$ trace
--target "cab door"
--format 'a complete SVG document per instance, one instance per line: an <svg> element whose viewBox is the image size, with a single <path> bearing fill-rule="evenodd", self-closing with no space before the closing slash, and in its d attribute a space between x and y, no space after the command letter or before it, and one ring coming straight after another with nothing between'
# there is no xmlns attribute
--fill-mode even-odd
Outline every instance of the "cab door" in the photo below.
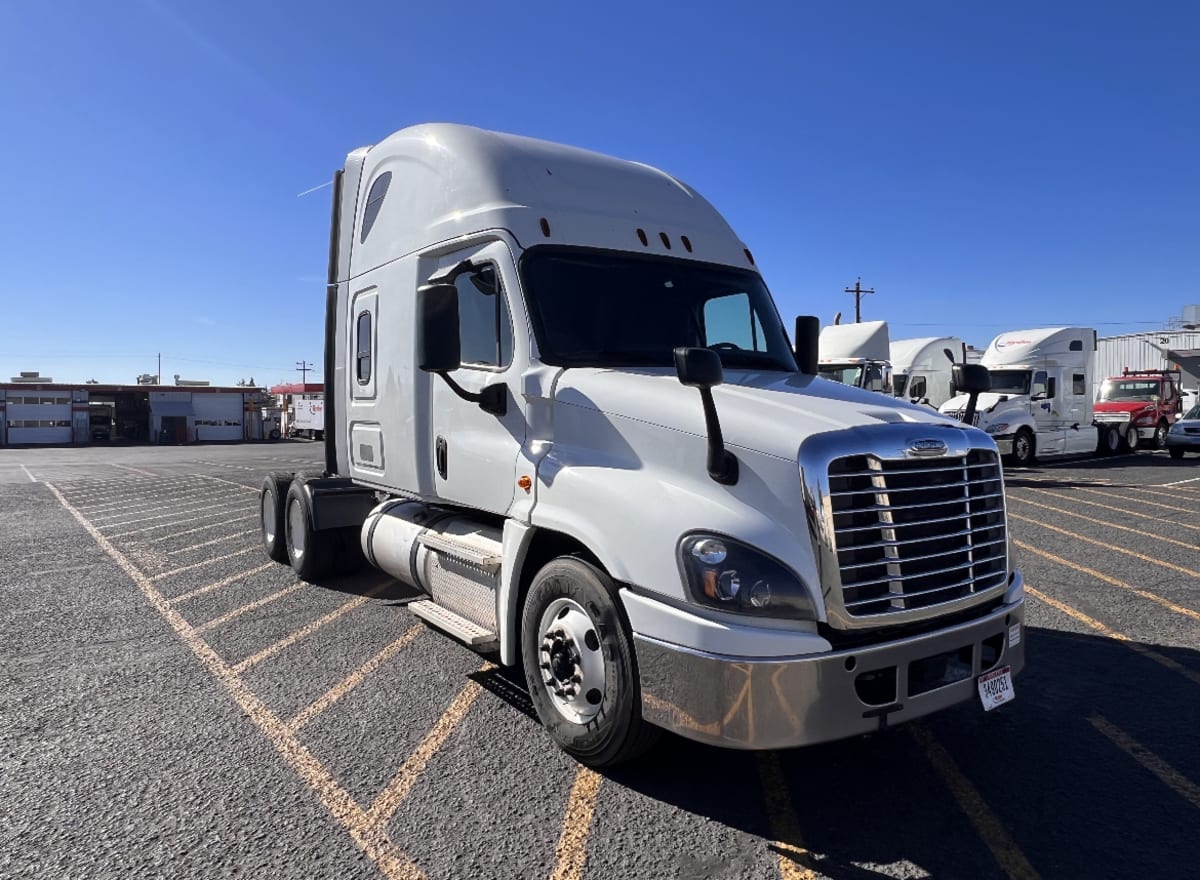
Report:
<svg viewBox="0 0 1200 880"><path fill-rule="evenodd" d="M498 514L506 514L514 499L516 462L525 442L526 420L519 379L528 357L526 336L514 329L526 326L522 304L514 292L518 290L511 254L505 242L495 242L446 254L438 260L437 273L469 260L471 268L458 274L454 282L458 292L461 357L461 366L448 376L466 391L476 393L489 386L504 385L505 413L498 415L485 411L476 403L461 399L441 377L431 376L430 396L434 486L439 499Z"/></svg>
<svg viewBox="0 0 1200 880"><path fill-rule="evenodd" d="M1034 374L1030 391L1030 411L1035 427L1038 451L1047 454L1056 454L1062 451L1064 439L1062 427L1062 417L1059 409L1058 390L1056 378L1044 370L1037 370Z"/></svg>

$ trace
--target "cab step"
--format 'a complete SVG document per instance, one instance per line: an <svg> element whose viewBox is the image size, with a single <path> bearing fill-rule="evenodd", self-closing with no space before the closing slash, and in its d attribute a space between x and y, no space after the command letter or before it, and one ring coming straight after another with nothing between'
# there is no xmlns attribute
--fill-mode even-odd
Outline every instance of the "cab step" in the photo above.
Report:
<svg viewBox="0 0 1200 880"><path fill-rule="evenodd" d="M499 570L503 558L499 550L499 542L485 538L478 538L476 542L470 542L470 536L453 536L440 533L426 532L417 537L418 542L431 550L451 557L492 574Z"/></svg>
<svg viewBox="0 0 1200 880"><path fill-rule="evenodd" d="M484 628L429 599L410 602L407 606L408 610L432 626L449 634L474 648L485 648L495 645L498 641L496 633Z"/></svg>

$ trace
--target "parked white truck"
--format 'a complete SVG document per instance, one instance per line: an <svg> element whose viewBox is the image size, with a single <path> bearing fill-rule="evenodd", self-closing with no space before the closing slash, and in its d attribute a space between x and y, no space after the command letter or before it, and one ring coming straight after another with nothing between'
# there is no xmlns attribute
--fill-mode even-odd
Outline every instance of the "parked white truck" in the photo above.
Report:
<svg viewBox="0 0 1200 880"><path fill-rule="evenodd" d="M870 321L851 324L837 324L824 327L820 331L818 352L818 366L821 377L859 388L890 394L892 387L892 366L889 360L890 354L888 327L885 321Z"/></svg>
<svg viewBox="0 0 1200 880"><path fill-rule="evenodd" d="M271 474L261 488L261 534L268 553L308 580L365 559L425 595L407 607L431 625L523 672L534 707L555 742L582 762L597 767L634 757L661 727L707 743L771 750L867 733L977 697L989 709L1012 697L1012 677L1024 666L1023 581L1010 560L1000 459L989 435L920 408L816 377L817 319L800 318L794 350L750 252L711 205L686 184L649 166L526 138L440 124L412 127L350 154L335 178L326 320L326 475Z"/></svg>
<svg viewBox="0 0 1200 880"><path fill-rule="evenodd" d="M973 424L993 436L1001 453L1020 466L1028 466L1038 458L1094 453L1098 447L1098 431L1093 422L1092 379L1095 364L1096 332L1091 328L1061 327L1013 331L1000 334L991 341L980 362L990 375L991 389L979 396ZM966 395L957 395L941 405L941 412L961 419L967 400Z"/></svg>
<svg viewBox="0 0 1200 880"><path fill-rule="evenodd" d="M957 394L952 375L954 364L967 363L967 347L963 340L956 337L943 336L896 340L890 344L890 359L892 371L892 387L894 396L937 408Z"/></svg>
<svg viewBox="0 0 1200 880"><path fill-rule="evenodd" d="M295 437L303 437L314 440L323 440L325 430L324 407L324 400L318 399L295 397L290 410L289 435Z"/></svg>

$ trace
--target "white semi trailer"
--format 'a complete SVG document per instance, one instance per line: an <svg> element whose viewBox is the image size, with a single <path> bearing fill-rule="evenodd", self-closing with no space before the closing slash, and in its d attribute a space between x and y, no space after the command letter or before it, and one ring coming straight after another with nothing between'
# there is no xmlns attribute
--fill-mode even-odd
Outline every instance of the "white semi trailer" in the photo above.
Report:
<svg viewBox="0 0 1200 880"><path fill-rule="evenodd" d="M955 364L967 363L967 348L962 339L955 337L943 336L896 340L890 344L890 357L892 372L892 387L894 396L937 408L957 394L953 379L953 368Z"/></svg>
<svg viewBox="0 0 1200 880"><path fill-rule="evenodd" d="M979 395L973 424L993 436L1001 452L1019 466L1028 466L1038 458L1046 459L1067 455L1091 454L1097 451L1099 434L1093 420L1092 382L1095 365L1096 333L1092 328L1059 327L1013 331L1000 334L991 341L980 362L990 375L990 391ZM943 403L940 412L960 418L968 404L967 395L961 394Z"/></svg>
<svg viewBox="0 0 1200 880"><path fill-rule="evenodd" d="M272 474L262 483L261 528L266 551L307 579L366 560L424 594L411 611L471 647L523 668L533 705L553 740L580 761L597 767L634 757L661 727L701 741L738 748L773 749L868 733L971 699L989 709L1012 697L1012 677L1024 666L1023 581L1010 559L998 450L989 435L921 408L818 378L816 318L799 318L793 348L749 250L708 202L687 185L654 168L550 143L453 125L421 125L351 153L335 177L326 320L325 476Z"/></svg>

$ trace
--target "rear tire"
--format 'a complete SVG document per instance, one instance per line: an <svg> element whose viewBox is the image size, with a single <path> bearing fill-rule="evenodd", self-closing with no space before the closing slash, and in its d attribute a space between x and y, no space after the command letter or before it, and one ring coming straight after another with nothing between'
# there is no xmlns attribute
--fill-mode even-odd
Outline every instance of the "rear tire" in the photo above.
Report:
<svg viewBox="0 0 1200 880"><path fill-rule="evenodd" d="M652 746L661 731L642 718L636 664L631 637L619 609L614 582L601 570L574 557L561 557L546 564L535 577L524 602L521 625L521 655L529 693L538 716L556 744L582 764L598 769L634 759Z"/></svg>
<svg viewBox="0 0 1200 880"><path fill-rule="evenodd" d="M1131 424L1127 428L1124 440L1127 451L1131 453L1137 451L1140 447L1140 436L1136 427Z"/></svg>
<svg viewBox="0 0 1200 880"><path fill-rule="evenodd" d="M293 478L291 474L279 472L268 475L264 480L260 490L260 534L264 548L271 559L277 562L285 563L289 561L286 541L284 515L286 496Z"/></svg>
<svg viewBox="0 0 1200 880"><path fill-rule="evenodd" d="M1185 453L1184 449L1180 447L1174 447L1169 449L1169 454L1172 459L1178 460L1183 458Z"/></svg>
<svg viewBox="0 0 1200 880"><path fill-rule="evenodd" d="M288 489L285 505L285 530L288 561L299 578L306 581L315 581L330 570L337 547L337 533L331 530L315 531L312 526L313 518L308 494L303 491L303 483L294 481Z"/></svg>

